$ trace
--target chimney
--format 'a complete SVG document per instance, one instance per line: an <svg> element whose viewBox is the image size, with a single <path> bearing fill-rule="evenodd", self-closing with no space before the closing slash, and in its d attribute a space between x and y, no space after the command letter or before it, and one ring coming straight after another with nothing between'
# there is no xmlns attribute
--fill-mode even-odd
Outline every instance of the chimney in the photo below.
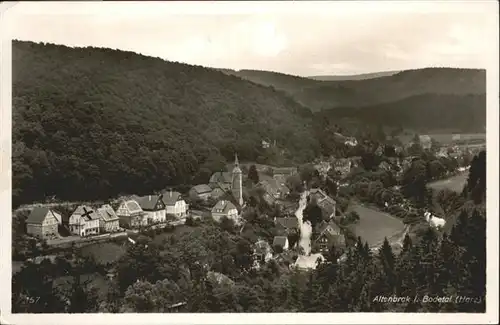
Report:
<svg viewBox="0 0 500 325"><path fill-rule="evenodd" d="M172 197L172 189L170 189L169 192L169 196Z"/></svg>
<svg viewBox="0 0 500 325"><path fill-rule="evenodd" d="M151 200L151 196L150 194L148 199L149 199L150 202Z"/></svg>

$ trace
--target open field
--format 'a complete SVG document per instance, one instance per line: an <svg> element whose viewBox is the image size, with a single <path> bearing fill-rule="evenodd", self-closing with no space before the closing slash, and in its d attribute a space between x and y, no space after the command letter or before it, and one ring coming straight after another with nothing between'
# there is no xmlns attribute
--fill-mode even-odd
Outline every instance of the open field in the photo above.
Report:
<svg viewBox="0 0 500 325"><path fill-rule="evenodd" d="M192 227L185 225L180 225L175 227L175 228L172 232L168 232L155 235L153 239L153 242L157 244L161 244L164 239L168 239L169 238L174 234L177 236L179 236L185 233L190 233L196 229L196 227Z"/></svg>
<svg viewBox="0 0 500 325"><path fill-rule="evenodd" d="M367 242L370 247L375 246L383 242L385 237L390 238L396 234L404 231L405 226L401 220L388 214L362 205L358 203L355 203L348 207L348 212L355 211L359 214L360 219L358 223L351 226L356 235L357 236L361 236L362 240Z"/></svg>
<svg viewBox="0 0 500 325"><path fill-rule="evenodd" d="M436 181L428 184L428 188L429 187L435 190L441 190L446 188L458 193L462 192L463 188L466 183L468 175L468 173L463 173L458 175L457 175L447 179L443 180Z"/></svg>
<svg viewBox="0 0 500 325"><path fill-rule="evenodd" d="M98 263L102 264L113 263L117 261L126 253L126 249L124 245L112 242L103 243L95 244L83 247L81 249L82 254L86 256L92 256L96 261Z"/></svg>

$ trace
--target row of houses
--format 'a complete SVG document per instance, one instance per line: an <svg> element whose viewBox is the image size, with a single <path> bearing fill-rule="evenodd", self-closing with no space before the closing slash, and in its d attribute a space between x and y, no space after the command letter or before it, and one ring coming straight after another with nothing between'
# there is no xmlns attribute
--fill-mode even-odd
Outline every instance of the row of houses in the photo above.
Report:
<svg viewBox="0 0 500 325"><path fill-rule="evenodd" d="M169 193L162 195L153 195L123 199L115 211L108 203L97 209L84 205L78 206L72 214L65 220L61 214L54 210L47 207L37 207L32 210L26 221L26 229L28 234L39 238L57 237L61 226L67 228L71 234L83 237L119 231L124 229L134 229L181 219L187 216L189 207L177 192ZM228 199L220 199L211 210L212 219L219 222L224 217L237 221L239 213L235 204Z"/></svg>
<svg viewBox="0 0 500 325"><path fill-rule="evenodd" d="M159 195L137 196L122 200L116 212L108 203L96 209L85 205L78 206L69 217L65 219L61 214L54 210L47 207L35 207L29 215L26 221L26 229L28 234L38 237L49 237L58 235L60 226L66 227L71 234L84 237L94 235L105 232L113 232L118 231L122 228L132 228L166 222L168 216L179 219L187 216L189 207L180 193L171 190Z"/></svg>

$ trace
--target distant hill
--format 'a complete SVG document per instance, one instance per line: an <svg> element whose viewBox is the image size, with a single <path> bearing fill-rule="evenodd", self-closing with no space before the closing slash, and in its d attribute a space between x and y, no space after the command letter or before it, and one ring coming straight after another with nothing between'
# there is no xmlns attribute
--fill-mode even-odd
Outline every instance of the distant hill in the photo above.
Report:
<svg viewBox="0 0 500 325"><path fill-rule="evenodd" d="M478 69L431 68L408 70L374 78L358 80L316 80L267 71L245 70L226 72L233 75L267 86L271 86L290 95L300 103L315 111L340 107L353 107L368 106L397 101L413 96L427 94L460 95L472 94L477 95L486 93L486 71Z"/></svg>
<svg viewBox="0 0 500 325"><path fill-rule="evenodd" d="M375 105L356 107L337 107L317 113L319 119L327 118L332 120L345 119L354 119L366 124L375 124L417 130L421 132L428 132L452 128L461 132L483 132L486 121L486 94L467 94L463 95L455 94L422 94L413 96L389 103L383 103Z"/></svg>
<svg viewBox="0 0 500 325"><path fill-rule="evenodd" d="M329 75L313 76L309 76L308 78L320 81L331 81L354 80L360 80L378 78L380 77L391 76L401 71L385 71L383 72L367 73L363 74L349 75Z"/></svg>
<svg viewBox="0 0 500 325"><path fill-rule="evenodd" d="M97 48L73 48L56 45L14 41L12 50L13 62L13 199L16 204L31 201L55 194L58 198L83 200L117 195L121 192L126 193L147 194L174 185L205 181L214 168L232 160L236 151L242 160L266 162L267 157L259 143L263 138L274 139L281 148L286 148L287 159L304 162L313 159L317 147L311 125L312 112L283 93L207 68L171 62L123 51Z"/></svg>

